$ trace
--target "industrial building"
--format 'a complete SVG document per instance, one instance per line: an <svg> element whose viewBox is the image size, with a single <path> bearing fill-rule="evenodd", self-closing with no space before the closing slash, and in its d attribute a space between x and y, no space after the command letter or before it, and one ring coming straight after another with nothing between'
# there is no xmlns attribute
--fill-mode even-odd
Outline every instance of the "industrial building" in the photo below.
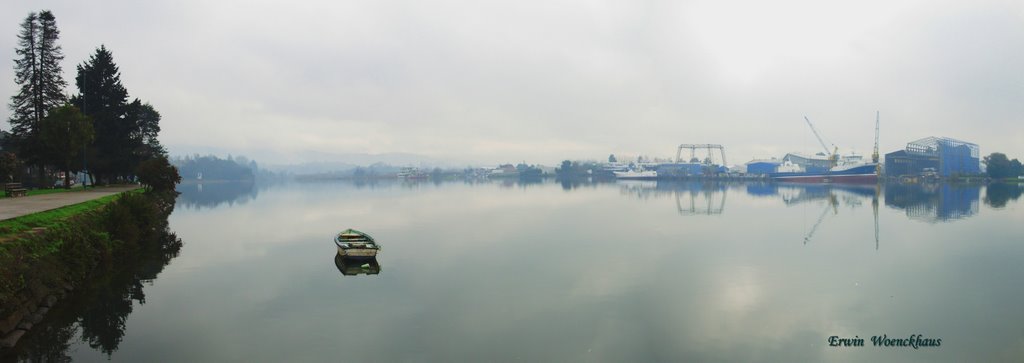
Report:
<svg viewBox="0 0 1024 363"><path fill-rule="evenodd" d="M789 162L793 164L801 166L807 173L823 173L827 171L831 168L831 161L827 155L820 153L813 155L807 155L799 153L788 153L783 158L783 162Z"/></svg>
<svg viewBox="0 0 1024 363"><path fill-rule="evenodd" d="M976 144L944 137L928 137L908 143L906 149L885 154L885 170L887 175L896 177L908 175L918 175L933 171L939 176L944 177L960 175L980 174L979 148Z"/></svg>
<svg viewBox="0 0 1024 363"><path fill-rule="evenodd" d="M767 175L776 172L778 167L781 163L781 161L776 159L770 160L753 160L747 163L746 164L746 173L752 175Z"/></svg>

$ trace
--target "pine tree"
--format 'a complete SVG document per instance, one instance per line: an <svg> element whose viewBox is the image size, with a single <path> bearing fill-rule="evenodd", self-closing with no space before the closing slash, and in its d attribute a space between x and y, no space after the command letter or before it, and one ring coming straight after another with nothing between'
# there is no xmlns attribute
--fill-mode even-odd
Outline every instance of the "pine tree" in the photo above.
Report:
<svg viewBox="0 0 1024 363"><path fill-rule="evenodd" d="M15 60L15 81L19 88L19 92L12 96L9 106L12 111L10 122L12 126L12 137L17 150L27 162L41 168L45 160L44 151L40 149L39 130L40 124L50 111L66 103L64 89L67 84L63 78L60 63L64 57L61 47L58 43L59 33L53 13L45 9L39 13L30 13L22 24L22 29L18 36L18 47L15 51L17 56ZM43 168L38 169L43 175Z"/></svg>
<svg viewBox="0 0 1024 363"><path fill-rule="evenodd" d="M57 42L60 33L52 12L45 10L39 13L40 28L38 45L39 75L39 108L44 112L48 112L53 109L64 105L68 102L64 92L67 83L63 77L63 71L60 65L64 58L62 48Z"/></svg>
<svg viewBox="0 0 1024 363"><path fill-rule="evenodd" d="M30 13L22 24L22 29L18 36L18 48L14 51L18 57L15 61L15 81L19 88L19 92L12 96L9 106L12 111L10 122L12 126L12 136L19 141L26 140L43 116L38 114L36 106L38 78L39 73L37 41L39 37L38 17L36 13ZM20 147L23 142L16 142Z"/></svg>
<svg viewBox="0 0 1024 363"><path fill-rule="evenodd" d="M92 150L88 153L90 170L102 179L108 180L117 175L127 176L132 170L130 159L132 148L130 138L136 122L128 119L128 94L121 82L118 66L114 64L111 52L101 45L89 59L77 67L76 84L80 92L72 101L82 112L92 118L95 137Z"/></svg>

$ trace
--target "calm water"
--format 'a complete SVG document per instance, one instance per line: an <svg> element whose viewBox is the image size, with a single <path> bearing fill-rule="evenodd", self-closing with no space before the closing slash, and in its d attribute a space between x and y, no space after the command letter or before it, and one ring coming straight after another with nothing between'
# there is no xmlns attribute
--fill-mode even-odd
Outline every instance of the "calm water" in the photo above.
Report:
<svg viewBox="0 0 1024 363"><path fill-rule="evenodd" d="M185 185L169 224L185 244L180 250L127 277L113 278L109 292L85 300L86 313L66 313L64 330L29 344L41 355L87 361L397 361L819 361L879 360L1018 361L1024 358L1024 211L1018 186L935 186L841 187L756 184L636 183L399 183L324 183L290 183L267 187L245 184ZM333 234L349 226L370 232L384 247L371 269L336 264ZM942 340L941 347L873 347L869 337L881 334L904 339L915 333ZM865 338L865 347L830 348L826 340L833 335Z"/></svg>

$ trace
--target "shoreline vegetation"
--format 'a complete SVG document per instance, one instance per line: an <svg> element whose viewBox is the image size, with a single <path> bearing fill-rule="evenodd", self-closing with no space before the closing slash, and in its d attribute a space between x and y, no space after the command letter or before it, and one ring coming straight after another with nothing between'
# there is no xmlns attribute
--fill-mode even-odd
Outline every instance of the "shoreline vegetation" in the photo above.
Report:
<svg viewBox="0 0 1024 363"><path fill-rule="evenodd" d="M0 359L6 360L19 351L18 341L38 334L45 341L55 325L47 323L50 309L68 309L68 304L58 304L66 298L92 294L88 287L138 266L148 253L167 256L176 254L183 243L168 228L167 216L174 210L177 193L174 186L182 180L157 138L161 116L151 105L136 98L130 101L111 52L102 44L78 67L75 82L78 93L67 92L61 64L64 59L54 14L47 10L28 14L20 26L14 69L18 91L11 98L10 132L2 132L0 139L0 178L7 183L21 183L33 195L82 191L71 188L73 175L80 173L88 176L90 186L140 182L140 188L59 208L0 221ZM82 318L78 322L84 337L91 339L92 331L108 331L107 325L89 328L91 324L108 325L117 321L96 321ZM18 360L67 361L66 357L32 355ZM120 341L120 337L99 332L101 341L93 343L106 347L105 340ZM64 335L74 334L67 327L56 329ZM49 189L58 183L64 186L61 190Z"/></svg>
<svg viewBox="0 0 1024 363"><path fill-rule="evenodd" d="M139 256L140 251L180 248L181 242L168 228L167 217L174 209L176 193L168 190L147 190L141 188L90 201L0 222L0 332L0 349L6 350L17 347L18 341L44 319L51 308L91 280L116 271Z"/></svg>

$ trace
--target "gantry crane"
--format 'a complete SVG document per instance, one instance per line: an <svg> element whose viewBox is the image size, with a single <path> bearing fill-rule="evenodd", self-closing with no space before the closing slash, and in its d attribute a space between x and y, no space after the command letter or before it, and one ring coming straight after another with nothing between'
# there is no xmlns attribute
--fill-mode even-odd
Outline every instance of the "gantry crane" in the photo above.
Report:
<svg viewBox="0 0 1024 363"><path fill-rule="evenodd" d="M676 163L683 162L681 158L681 153L683 149L690 149L691 153L691 162L696 157L695 153L696 149L706 149L708 152L708 157L705 159L704 164L712 164L711 160L712 150L719 150L722 160L722 166L727 166L726 158L723 146L718 144L680 144L677 150Z"/></svg>
<svg viewBox="0 0 1024 363"><path fill-rule="evenodd" d="M830 167L835 167L838 163L838 148L832 143L833 151L830 151L824 140L820 135L809 119L805 115L804 117L807 123L815 136L825 151L826 155L829 155Z"/></svg>

